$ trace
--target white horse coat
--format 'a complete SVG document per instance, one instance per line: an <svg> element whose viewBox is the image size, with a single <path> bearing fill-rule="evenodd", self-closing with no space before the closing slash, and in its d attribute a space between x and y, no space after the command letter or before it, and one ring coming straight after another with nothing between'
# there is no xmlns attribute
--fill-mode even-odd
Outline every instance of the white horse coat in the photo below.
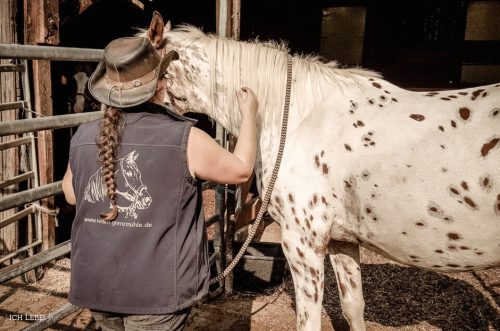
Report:
<svg viewBox="0 0 500 331"><path fill-rule="evenodd" d="M324 281L324 257L329 256L337 277L343 312L352 330L364 330L362 285L359 263L359 244L402 263L427 269L447 272L489 268L500 265L500 84L453 91L427 92L411 92L391 84L372 72L358 69L340 69L334 63L324 64L313 58L294 56L288 134L282 163L269 208L270 215L281 225L283 249L291 268L295 289L298 330L319 330ZM186 97L185 101L171 98L172 107L179 112L193 111L208 114L237 137L240 117L234 96L234 90L246 85L255 91L259 99L257 176L258 186L264 191L268 183L278 147L285 92L287 49L274 45L233 41L206 35L191 26L170 31L169 23L163 31L163 20L156 14L146 35L159 46L159 34L166 40L166 48L158 47L160 53L174 48L181 58L171 63L169 70L172 95Z"/></svg>

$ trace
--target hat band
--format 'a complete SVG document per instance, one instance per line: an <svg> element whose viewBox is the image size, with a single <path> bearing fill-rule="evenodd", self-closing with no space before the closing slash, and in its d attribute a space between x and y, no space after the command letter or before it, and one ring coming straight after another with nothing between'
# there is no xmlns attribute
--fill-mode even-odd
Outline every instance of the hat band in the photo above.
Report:
<svg viewBox="0 0 500 331"><path fill-rule="evenodd" d="M105 80L107 85L110 89L117 88L118 88L122 90L126 90L135 88L139 87L152 81L157 78L159 70L158 68L154 70L139 78L133 80L127 81L118 81L112 80L106 73L106 78Z"/></svg>

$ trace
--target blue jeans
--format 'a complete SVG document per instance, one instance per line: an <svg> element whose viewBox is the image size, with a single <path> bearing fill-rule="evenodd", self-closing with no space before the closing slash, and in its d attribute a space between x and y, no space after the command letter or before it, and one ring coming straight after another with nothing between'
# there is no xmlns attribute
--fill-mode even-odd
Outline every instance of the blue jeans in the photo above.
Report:
<svg viewBox="0 0 500 331"><path fill-rule="evenodd" d="M140 331L144 330L155 331L182 331L189 315L191 308L187 308L185 309L173 314L149 315L131 315L98 311L90 310L96 322L97 326L99 326L102 331Z"/></svg>

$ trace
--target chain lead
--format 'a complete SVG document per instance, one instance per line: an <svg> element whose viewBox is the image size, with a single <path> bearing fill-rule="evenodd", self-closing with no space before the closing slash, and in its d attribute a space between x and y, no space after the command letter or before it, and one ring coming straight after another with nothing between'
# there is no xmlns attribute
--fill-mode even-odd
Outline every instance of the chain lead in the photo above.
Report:
<svg viewBox="0 0 500 331"><path fill-rule="evenodd" d="M209 281L210 285L218 282L225 277L232 271L243 255L253 238L262 219L264 214L267 210L270 199L277 177L283 154L286 138L290 101L291 88L292 78L292 56L287 56L287 76L285 100L279 147L275 164L268 187L258 214L255 221L249 230L248 236L236 256L226 269L220 274Z"/></svg>

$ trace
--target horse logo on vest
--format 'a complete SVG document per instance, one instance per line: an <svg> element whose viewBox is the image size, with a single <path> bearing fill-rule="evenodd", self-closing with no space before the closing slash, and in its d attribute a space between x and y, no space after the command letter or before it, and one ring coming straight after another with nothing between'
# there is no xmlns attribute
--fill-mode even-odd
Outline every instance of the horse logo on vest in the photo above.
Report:
<svg viewBox="0 0 500 331"><path fill-rule="evenodd" d="M125 214L125 218L131 217L137 219L136 209L146 209L150 206L152 199L146 187L143 183L141 178L142 176L136 162L139 154L134 150L123 158L117 160L116 175L116 182L120 184L119 189L116 190L117 196L124 198L129 204L128 206L118 205L118 211ZM104 201L107 196L106 189L101 176L102 166L98 171L91 176L84 192L84 200L93 203L100 201Z"/></svg>

